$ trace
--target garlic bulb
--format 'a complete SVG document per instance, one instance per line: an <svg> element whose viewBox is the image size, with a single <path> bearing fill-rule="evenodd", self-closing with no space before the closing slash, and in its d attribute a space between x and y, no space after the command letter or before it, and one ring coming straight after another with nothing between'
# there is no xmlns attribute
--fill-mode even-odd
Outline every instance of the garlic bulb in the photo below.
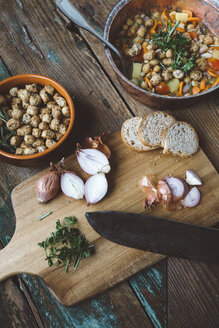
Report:
<svg viewBox="0 0 219 328"><path fill-rule="evenodd" d="M80 149L80 148L76 150L77 159L79 164L84 171L89 174L92 175L99 173L106 173L110 172L111 168L108 160L105 154L95 149Z"/></svg>
<svg viewBox="0 0 219 328"><path fill-rule="evenodd" d="M89 178L86 182L85 185L85 197L87 201L87 205L94 204L98 202L106 195L108 188L108 183L104 173L97 173Z"/></svg>
<svg viewBox="0 0 219 328"><path fill-rule="evenodd" d="M65 171L64 170L61 174L61 188L63 193L67 196L77 200L82 199L83 199L84 195L84 183L82 179L73 172Z"/></svg>

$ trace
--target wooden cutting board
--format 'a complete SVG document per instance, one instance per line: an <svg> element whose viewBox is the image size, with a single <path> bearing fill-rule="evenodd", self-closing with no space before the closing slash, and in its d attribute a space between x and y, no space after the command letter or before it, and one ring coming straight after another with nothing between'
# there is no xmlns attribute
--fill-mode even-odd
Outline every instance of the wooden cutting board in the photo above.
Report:
<svg viewBox="0 0 219 328"><path fill-rule="evenodd" d="M69 306L101 292L160 260L163 256L118 245L102 238L90 227L84 215L85 211L114 210L148 214L142 207L144 195L137 185L143 175L154 174L158 179L168 175L173 175L183 177L186 169L193 169L199 174L203 181L203 185L200 189L202 196L201 203L194 209L184 209L180 211L169 212L160 206L150 211L151 215L205 225L213 225L219 220L218 211L219 180L218 174L201 149L191 158L186 159L162 154L162 150L140 153L133 152L121 142L120 133L116 133L108 138L107 143L112 151L111 163L112 169L108 175L109 189L107 196L98 204L87 207L85 200L78 201L71 199L60 193L55 199L44 205L38 204L35 192L35 186L38 178L50 170L45 170L23 182L12 191L12 200L16 218L16 228L14 236L10 242L0 253L0 281L12 275L23 272L40 276L63 305ZM68 273L64 273L64 267L48 267L43 248L38 247L38 242L43 240L50 235L50 232L55 231L56 221L65 217L74 215L78 218L78 228L85 233L86 237L90 242L95 244L95 253L87 259L82 260L78 268L75 272L70 268ZM76 170L85 180L88 176L79 168L74 154L65 160L66 168ZM38 218L51 210L51 215L39 222Z"/></svg>

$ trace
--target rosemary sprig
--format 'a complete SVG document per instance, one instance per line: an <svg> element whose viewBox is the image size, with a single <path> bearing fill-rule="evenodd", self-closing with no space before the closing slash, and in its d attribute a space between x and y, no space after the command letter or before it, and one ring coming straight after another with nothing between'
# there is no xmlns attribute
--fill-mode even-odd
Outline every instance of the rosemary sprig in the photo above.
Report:
<svg viewBox="0 0 219 328"><path fill-rule="evenodd" d="M12 130L7 127L6 124L9 118L5 110L6 109L0 109L0 120L2 121L1 124L2 124L0 127L0 147L6 148L8 150L12 153L14 153L16 149L16 147L12 146L10 143L10 139L14 134L15 136L15 131Z"/></svg>
<svg viewBox="0 0 219 328"><path fill-rule="evenodd" d="M80 233L78 229L74 227L76 221L76 217L64 217L65 222L62 225L59 219L56 223L56 231L51 233L50 237L37 244L44 249L46 254L46 260L48 261L48 265L50 266L54 265L53 260L57 260L55 264L57 267L61 264L65 264L65 272L67 272L70 265L74 260L74 271L76 270L79 264L81 259L89 257L91 254L91 250L95 245L89 245L85 235Z"/></svg>

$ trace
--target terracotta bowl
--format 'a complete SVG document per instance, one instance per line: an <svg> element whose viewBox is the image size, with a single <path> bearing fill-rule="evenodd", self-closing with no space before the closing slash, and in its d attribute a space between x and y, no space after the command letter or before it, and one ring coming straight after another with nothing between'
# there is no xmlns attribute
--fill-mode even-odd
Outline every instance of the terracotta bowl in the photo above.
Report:
<svg viewBox="0 0 219 328"><path fill-rule="evenodd" d="M148 0L121 0L111 11L107 19L104 31L104 37L112 43L113 43L118 36L118 32L121 30L121 26L126 22L127 18L132 16L142 11L142 12L149 13L153 11L159 11L161 12L171 6L174 8L191 10L195 15L200 18L203 22L211 31L215 35L219 35L219 7L216 5L217 1L213 0ZM126 78L121 71L118 59L107 47L105 51L108 59L114 71L115 71L119 81L128 94L130 94L133 98L142 103L156 109L172 109L181 108L197 102L206 97L212 92L219 88L219 85L200 94L183 97L170 97L151 93L135 85Z"/></svg>
<svg viewBox="0 0 219 328"><path fill-rule="evenodd" d="M32 155L23 156L21 155L16 155L8 153L0 149L0 159L10 164L18 166L24 166L33 167L37 166L44 165L50 161L56 159L63 148L67 138L69 135L73 126L74 121L75 117L75 111L73 102L70 96L64 87L54 80L50 78L44 76L32 74L26 74L22 75L17 75L0 82L0 94L4 94L11 88L17 86L23 86L26 84L36 83L43 86L49 84L54 87L57 92L66 99L67 102L70 109L70 123L66 132L64 136L52 147L48 149L43 152Z"/></svg>

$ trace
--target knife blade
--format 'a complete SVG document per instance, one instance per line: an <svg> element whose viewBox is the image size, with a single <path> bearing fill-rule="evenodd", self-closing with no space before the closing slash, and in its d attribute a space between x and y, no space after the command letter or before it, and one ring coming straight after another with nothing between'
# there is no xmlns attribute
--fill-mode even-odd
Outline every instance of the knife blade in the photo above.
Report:
<svg viewBox="0 0 219 328"><path fill-rule="evenodd" d="M170 256L180 257L192 260L219 264L219 229L197 225L161 218L125 212L111 211L100 211L98 212L87 212L85 215L89 223L95 231L103 237L115 243L129 247Z"/></svg>

